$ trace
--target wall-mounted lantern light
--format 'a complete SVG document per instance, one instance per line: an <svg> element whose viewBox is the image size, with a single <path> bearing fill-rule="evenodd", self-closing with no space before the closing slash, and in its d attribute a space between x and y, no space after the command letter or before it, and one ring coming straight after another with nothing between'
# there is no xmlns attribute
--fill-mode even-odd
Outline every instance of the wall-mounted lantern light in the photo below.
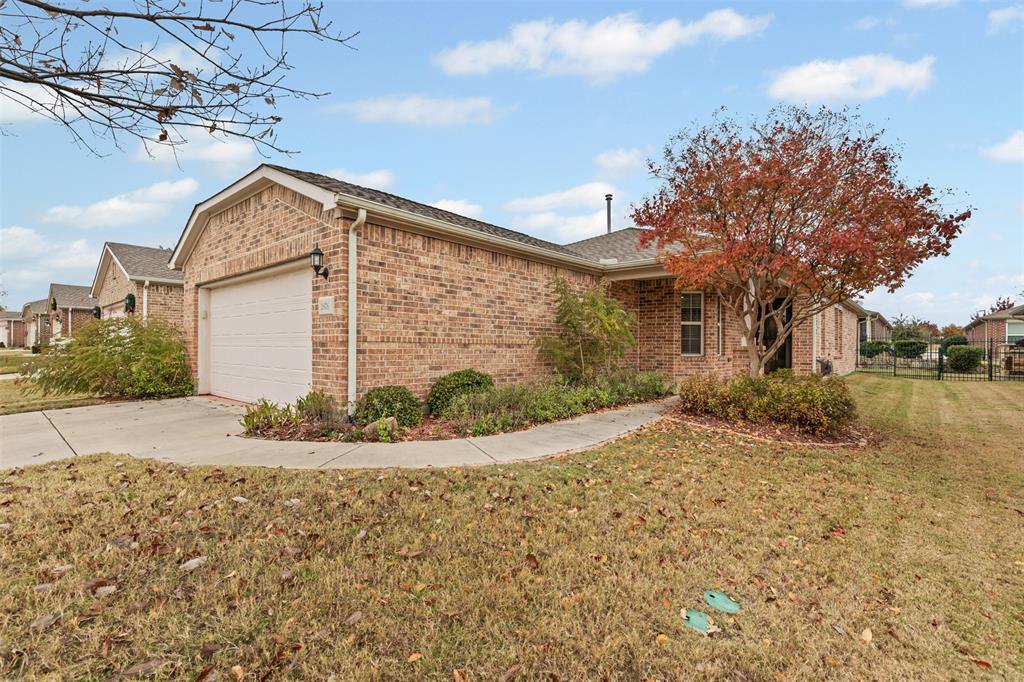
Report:
<svg viewBox="0 0 1024 682"><path fill-rule="evenodd" d="M92 314L95 319L100 319L101 317L101 308L98 306L94 306L92 309Z"/></svg>
<svg viewBox="0 0 1024 682"><path fill-rule="evenodd" d="M323 253L317 242L310 254L310 263L315 273L321 276L326 280L328 277L328 268L323 265Z"/></svg>
<svg viewBox="0 0 1024 682"><path fill-rule="evenodd" d="M136 304L136 298L134 294L130 293L125 296L124 302L124 308L125 312L130 314L135 312Z"/></svg>

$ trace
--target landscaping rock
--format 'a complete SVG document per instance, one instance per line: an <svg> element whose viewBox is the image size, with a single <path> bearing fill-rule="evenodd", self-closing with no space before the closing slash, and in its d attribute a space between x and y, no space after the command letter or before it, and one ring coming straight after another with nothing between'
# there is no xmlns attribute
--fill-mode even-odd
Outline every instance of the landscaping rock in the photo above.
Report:
<svg viewBox="0 0 1024 682"><path fill-rule="evenodd" d="M398 423L395 417L385 417L370 423L363 427L363 432L364 436L367 441L377 441L381 427L394 437L398 432Z"/></svg>

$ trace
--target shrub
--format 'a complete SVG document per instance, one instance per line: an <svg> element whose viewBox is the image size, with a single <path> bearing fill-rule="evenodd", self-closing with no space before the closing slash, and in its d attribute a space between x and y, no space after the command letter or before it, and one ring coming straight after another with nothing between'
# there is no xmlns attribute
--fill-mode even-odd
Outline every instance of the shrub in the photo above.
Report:
<svg viewBox="0 0 1024 682"><path fill-rule="evenodd" d="M75 336L65 343L53 345L28 365L24 373L30 376L34 386L45 395L79 393L126 398L173 397L191 394L193 390L192 376L180 334L176 328L162 320L154 319L145 323L134 318L115 318L94 321L76 330Z"/></svg>
<svg viewBox="0 0 1024 682"><path fill-rule="evenodd" d="M41 352L41 348L40 344L33 344L30 349L32 354L38 354Z"/></svg>
<svg viewBox="0 0 1024 682"><path fill-rule="evenodd" d="M872 358L882 354L888 354L892 353L892 346L888 342L882 341L866 341L860 345L860 354L867 358Z"/></svg>
<svg viewBox="0 0 1024 682"><path fill-rule="evenodd" d="M287 405L282 407L265 399L260 399L256 404L247 406L241 422L245 435L270 435L277 429L286 424L294 424L298 422L298 418L291 406Z"/></svg>
<svg viewBox="0 0 1024 682"><path fill-rule="evenodd" d="M894 351L897 357L911 359L920 357L927 349L929 344L925 341L921 340L907 339L898 340L893 343Z"/></svg>
<svg viewBox="0 0 1024 682"><path fill-rule="evenodd" d="M940 345L943 351L947 351L950 347L960 345L967 345L968 341L966 337L962 335L954 335L943 338Z"/></svg>
<svg viewBox="0 0 1024 682"><path fill-rule="evenodd" d="M981 347L962 345L957 345L949 348L947 355L947 369L954 372L972 372L980 366L983 355L983 351Z"/></svg>
<svg viewBox="0 0 1024 682"><path fill-rule="evenodd" d="M401 386L381 386L369 390L363 398L358 401L356 409L356 421L362 424L367 424L385 417L394 417L401 427L413 427L421 424L422 414L418 399L407 389Z"/></svg>
<svg viewBox="0 0 1024 682"><path fill-rule="evenodd" d="M559 374L579 382L613 371L626 351L636 344L633 330L636 326L636 316L624 308L621 303L607 295L604 285L594 286L581 294L562 278L555 282L556 315L559 331L557 336L540 337L537 342L542 358L551 364Z"/></svg>
<svg viewBox="0 0 1024 682"><path fill-rule="evenodd" d="M325 435L342 430L345 426L345 418L334 397L326 394L321 391L310 391L307 395L297 399L295 405L295 413L297 418L320 435Z"/></svg>
<svg viewBox="0 0 1024 682"><path fill-rule="evenodd" d="M430 388L427 398L427 404L432 414L443 415L453 400L461 395L480 392L493 388L494 382L490 375L471 369L464 369L447 374L436 381Z"/></svg>
<svg viewBox="0 0 1024 682"><path fill-rule="evenodd" d="M849 423L855 416L855 406L845 381L841 377L797 376L790 371L782 371L760 377L737 376L725 379L710 375L700 375L683 380L679 388L679 408L688 413L711 416L732 421L747 421L760 424L767 423L787 424L813 434L833 434Z"/></svg>

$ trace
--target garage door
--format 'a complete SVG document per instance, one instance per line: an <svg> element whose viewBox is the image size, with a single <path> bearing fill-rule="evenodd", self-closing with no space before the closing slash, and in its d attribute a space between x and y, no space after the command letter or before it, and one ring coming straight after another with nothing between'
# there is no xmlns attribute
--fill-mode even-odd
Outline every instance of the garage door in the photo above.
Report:
<svg viewBox="0 0 1024 682"><path fill-rule="evenodd" d="M210 393L252 403L263 397L279 403L289 403L310 391L312 368L311 276L309 269L305 268L212 289L209 302Z"/></svg>

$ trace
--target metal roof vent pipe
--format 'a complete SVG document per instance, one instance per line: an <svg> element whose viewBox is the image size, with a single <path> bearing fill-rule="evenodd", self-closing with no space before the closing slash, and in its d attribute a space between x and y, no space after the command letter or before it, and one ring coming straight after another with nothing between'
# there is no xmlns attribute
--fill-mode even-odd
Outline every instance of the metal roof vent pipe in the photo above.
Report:
<svg viewBox="0 0 1024 682"><path fill-rule="evenodd" d="M607 232L609 235L612 231L612 201L613 195L610 193L605 195L606 204L607 210Z"/></svg>

